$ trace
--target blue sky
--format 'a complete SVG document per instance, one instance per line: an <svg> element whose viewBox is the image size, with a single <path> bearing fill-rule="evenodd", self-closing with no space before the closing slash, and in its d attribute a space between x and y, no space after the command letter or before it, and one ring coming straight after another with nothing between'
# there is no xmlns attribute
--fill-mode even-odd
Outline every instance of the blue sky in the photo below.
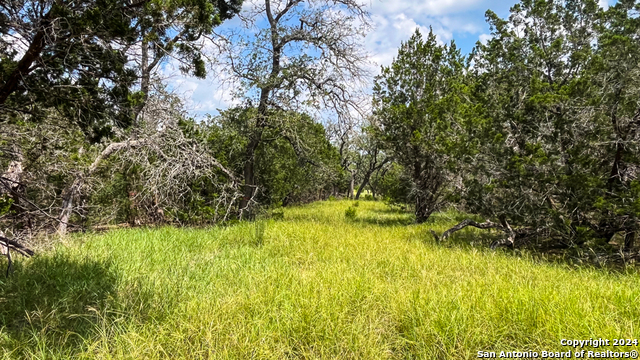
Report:
<svg viewBox="0 0 640 360"><path fill-rule="evenodd" d="M510 7L515 4L517 0L367 0L374 28L364 40L364 45L376 65L371 69L375 76L378 72L381 65L390 65L401 42L407 40L417 27L426 34L431 26L440 41L447 42L454 40L464 53L469 53L477 41L487 39L490 32L484 16L486 10L491 9L503 18L508 16ZM208 113L217 114L217 108L224 109L234 104L229 86L220 85L214 70L209 77L201 80L183 76L175 72L167 79L172 87L188 100L187 105L189 112L196 117L200 117ZM221 26L226 27L238 26L238 19L232 19ZM607 0L600 0L601 6L607 6Z"/></svg>

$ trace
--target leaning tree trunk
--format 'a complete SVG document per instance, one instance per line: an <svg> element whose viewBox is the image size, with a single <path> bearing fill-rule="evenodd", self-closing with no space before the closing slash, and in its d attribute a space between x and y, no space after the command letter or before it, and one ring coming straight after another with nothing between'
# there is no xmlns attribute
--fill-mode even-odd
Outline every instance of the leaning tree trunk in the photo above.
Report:
<svg viewBox="0 0 640 360"><path fill-rule="evenodd" d="M4 105L10 95L19 89L21 81L33 70L33 63L38 61L42 52L45 47L47 38L47 29L53 20L51 15L53 11L53 7L42 19L41 23L32 39L28 48L22 57L13 68L13 71L5 77L3 79L4 84L0 88L0 105Z"/></svg>
<svg viewBox="0 0 640 360"><path fill-rule="evenodd" d="M86 178L90 177L97 169L101 162L120 150L127 148L134 148L145 144L151 139L143 139L110 144L104 149L91 165L85 174L81 174L76 177L70 187L63 191L63 200L61 212L58 218L59 225L58 226L57 233L61 236L66 235L70 218L73 211L74 199L81 194L80 193Z"/></svg>
<svg viewBox="0 0 640 360"><path fill-rule="evenodd" d="M367 185L369 185L371 177L375 172L381 169L384 165L390 161L390 159L389 158L385 158L380 164L377 164L377 160L371 164L369 168L365 174L364 178L360 186L356 195L355 199L358 200L361 194L364 190ZM375 192L373 188L374 187L370 187L372 188L373 197L375 198Z"/></svg>
<svg viewBox="0 0 640 360"><path fill-rule="evenodd" d="M63 194L63 201L62 206L61 213L58 220L59 222L57 233L61 236L66 235L68 228L70 217L73 211L74 201L75 197L79 194L81 188L84 183L84 177L79 175L74 181L70 188L67 189Z"/></svg>
<svg viewBox="0 0 640 360"><path fill-rule="evenodd" d="M360 198L361 194L364 190L366 186L369 182L371 173L367 173L364 178L355 196L355 200L357 200Z"/></svg>
<svg viewBox="0 0 640 360"><path fill-rule="evenodd" d="M438 236L433 229L431 232L437 242L446 240L449 237L454 233L470 226L480 229L497 229L503 232L506 236L502 239L494 241L491 245L492 250L498 247L510 247L515 248L517 245L516 240L523 242L530 237L543 233L546 229L545 228L533 229L519 229L519 233L512 228L505 217L501 217L500 223L497 223L487 220L483 223L478 223L470 219L463 220L462 222L447 230L440 236Z"/></svg>

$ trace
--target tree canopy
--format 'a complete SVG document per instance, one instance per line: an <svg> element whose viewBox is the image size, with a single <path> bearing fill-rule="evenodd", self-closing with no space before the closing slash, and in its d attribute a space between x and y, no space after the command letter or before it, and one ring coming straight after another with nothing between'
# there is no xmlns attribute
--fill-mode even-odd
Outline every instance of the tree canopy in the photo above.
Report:
<svg viewBox="0 0 640 360"><path fill-rule="evenodd" d="M454 46L441 46L431 33L425 42L419 32L401 46L392 65L383 69L374 89L374 106L378 128L376 136L382 139L412 181L413 186L407 198L414 199L417 220L424 221L432 211L423 211L419 202L419 189L426 189L426 195L446 190L451 194L440 203L429 199L433 207L455 206L489 220L482 225L470 220L446 233L444 237L468 225L500 229L506 233L505 244L512 246L530 243L532 239L550 240L551 245L568 247L589 243L598 238L606 244L619 232L626 238L625 246L632 247L638 228L638 188L640 107L637 76L639 71L638 4L632 1L620 1L606 11L590 0L560 1L540 1L524 0L512 7L509 19L502 19L490 10L486 15L493 34L485 44L479 42L465 65Z"/></svg>
<svg viewBox="0 0 640 360"><path fill-rule="evenodd" d="M383 67L374 85L374 135L409 174L414 184L410 196L415 202L416 218L418 222L425 222L432 213L440 207L444 198L445 184L452 178L449 174L456 159L455 150L459 145L460 131L463 120L463 106L461 97L464 91L463 79L465 69L464 60L454 43L447 45L439 45L432 30L424 40L420 32L416 31L412 37L401 45L397 56L389 67Z"/></svg>
<svg viewBox="0 0 640 360"><path fill-rule="evenodd" d="M204 76L204 66L195 42L204 34L210 33L213 28L239 11L241 0L219 1L185 0L177 1L158 1L146 0L131 2L126 0L68 1L12 0L0 4L0 122L16 121L26 116L30 121L37 121L47 117L52 109L81 126L89 138L94 142L110 134L112 126L129 127L135 119L136 105L143 101L148 91L148 70L169 54L175 54L185 62L184 70L190 70L197 76ZM141 84L137 83L140 77L147 80ZM139 64L134 63L140 57Z"/></svg>

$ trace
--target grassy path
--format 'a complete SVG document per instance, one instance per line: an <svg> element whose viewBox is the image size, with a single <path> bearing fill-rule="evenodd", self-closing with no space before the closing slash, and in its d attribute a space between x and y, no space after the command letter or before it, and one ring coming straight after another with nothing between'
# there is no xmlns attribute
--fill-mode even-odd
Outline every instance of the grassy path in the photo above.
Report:
<svg viewBox="0 0 640 360"><path fill-rule="evenodd" d="M10 359L59 359L74 358L107 359L157 359L161 358L212 359L475 359L478 351L541 350L568 351L559 344L560 339L619 338L640 338L640 277L636 274L616 274L538 262L525 257L471 247L435 244L427 229L441 231L452 223L445 220L426 225L411 225L409 215L390 212L384 204L360 201L356 221L345 220L344 211L352 202L321 202L285 211L284 220L209 229L131 229L83 237L56 251L19 263L13 277L0 280L0 357Z"/></svg>

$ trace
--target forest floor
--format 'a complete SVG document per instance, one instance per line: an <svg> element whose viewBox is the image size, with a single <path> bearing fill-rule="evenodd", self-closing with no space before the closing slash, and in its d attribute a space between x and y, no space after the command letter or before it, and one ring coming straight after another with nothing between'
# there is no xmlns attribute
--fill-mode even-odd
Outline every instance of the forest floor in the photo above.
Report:
<svg viewBox="0 0 640 360"><path fill-rule="evenodd" d="M472 239L482 239L480 232L469 230L444 243L436 243L428 230L441 232L459 220L451 213L435 214L433 223L414 225L410 214L398 212L379 202L359 201L355 219L345 218L345 210L355 203L351 201L330 201L284 209L284 218L203 229L126 229L71 238L54 250L17 262L12 276L0 279L0 357L10 359L161 359L476 359L479 351L566 351L574 349L560 344L561 339L640 339L640 275L635 271L616 272L541 260L525 253L469 245ZM584 350L637 350L638 346L584 348Z"/></svg>

